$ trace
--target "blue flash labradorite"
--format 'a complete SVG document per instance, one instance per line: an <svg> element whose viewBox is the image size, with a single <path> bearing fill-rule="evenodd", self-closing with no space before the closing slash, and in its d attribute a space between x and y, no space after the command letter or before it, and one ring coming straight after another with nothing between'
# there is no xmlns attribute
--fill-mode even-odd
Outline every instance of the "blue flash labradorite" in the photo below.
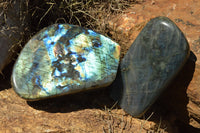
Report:
<svg viewBox="0 0 200 133"><path fill-rule="evenodd" d="M163 90L169 85L174 77L175 77L186 61L189 55L189 46L187 41L180 29L169 19L165 17L158 17L149 21L138 36L130 48L125 56L122 60L120 67L120 71L116 82L113 84L115 88L112 91L112 97L119 101L119 104L125 111L133 116L138 117L142 115L153 103L160 95Z"/></svg>
<svg viewBox="0 0 200 133"><path fill-rule="evenodd" d="M25 99L30 100L37 100L50 97L67 94L73 93L90 89L103 87L107 86L111 84L115 78L117 71L119 62L120 50L120 46L116 43L110 39L102 35L91 30L76 26L67 24L54 24L42 30L38 33L26 44L24 48L21 52L14 66L12 77L12 84L15 91L19 96Z"/></svg>

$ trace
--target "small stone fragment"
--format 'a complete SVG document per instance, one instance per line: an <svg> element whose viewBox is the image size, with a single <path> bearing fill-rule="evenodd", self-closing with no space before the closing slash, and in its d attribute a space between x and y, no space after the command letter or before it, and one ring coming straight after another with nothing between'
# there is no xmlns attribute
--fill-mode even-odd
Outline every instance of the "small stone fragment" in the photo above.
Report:
<svg viewBox="0 0 200 133"><path fill-rule="evenodd" d="M135 117L140 117L154 102L160 95L163 90L167 87L172 80L177 74L185 63L189 55L189 46L187 41L180 29L169 19L165 17L158 17L147 23L147 24L138 36L132 45L123 59L120 66L120 72L118 72L118 77L114 83L113 89L111 93L112 97L116 100L119 101L119 105L128 113Z"/></svg>
<svg viewBox="0 0 200 133"><path fill-rule="evenodd" d="M38 100L46 98L60 95L69 94L90 89L104 87L110 85L116 77L119 62L120 50L120 46L116 43L110 39L91 30L80 27L74 25L64 24L54 24L42 30L37 34L26 44L24 48L21 52L14 66L12 77L12 84L15 91L19 96L25 99L30 100Z"/></svg>

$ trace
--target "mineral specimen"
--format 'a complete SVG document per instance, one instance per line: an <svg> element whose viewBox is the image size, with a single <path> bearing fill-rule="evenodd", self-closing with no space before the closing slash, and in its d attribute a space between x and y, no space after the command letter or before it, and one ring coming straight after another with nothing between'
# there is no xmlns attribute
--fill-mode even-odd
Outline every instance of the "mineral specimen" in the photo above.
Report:
<svg viewBox="0 0 200 133"><path fill-rule="evenodd" d="M115 83L115 89L112 90L111 94L115 99L119 101L119 105L128 113L136 117L140 117L153 103L159 96L164 89L166 88L182 67L186 61L189 55L189 46L187 41L183 34L180 30L172 21L165 17L158 17L147 23L147 24L138 36L132 45L123 59L121 63L120 68L119 77Z"/></svg>
<svg viewBox="0 0 200 133"><path fill-rule="evenodd" d="M37 34L26 44L24 48L21 52L14 66L12 77L12 84L15 91L19 96L25 99L30 100L39 100L45 98L61 95L73 93L90 89L104 87L110 85L116 77L119 62L120 50L120 46L116 43L110 39L102 35L91 30L80 27L74 25L64 24L55 24L50 26L43 29Z"/></svg>

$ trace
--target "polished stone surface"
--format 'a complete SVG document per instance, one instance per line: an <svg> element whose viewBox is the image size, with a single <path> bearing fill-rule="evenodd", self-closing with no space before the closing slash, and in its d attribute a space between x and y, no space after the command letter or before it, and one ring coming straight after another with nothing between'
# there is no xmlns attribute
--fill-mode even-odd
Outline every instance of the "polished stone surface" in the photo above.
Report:
<svg viewBox="0 0 200 133"><path fill-rule="evenodd" d="M138 36L132 45L123 59L121 63L117 78L113 86L114 89L112 90L111 95L115 100L119 101L119 105L128 113L136 117L140 117L154 102L177 74L180 70L186 61L189 55L189 46L187 41L183 34L180 30L172 21L165 17L157 17L157 18L150 20Z"/></svg>
<svg viewBox="0 0 200 133"><path fill-rule="evenodd" d="M67 24L55 24L42 30L31 39L26 45L20 54L15 64L12 75L12 84L15 91L19 96L28 100L37 100L50 97L78 92L83 91L90 89L104 87L110 85L113 81L115 79L119 62L120 50L120 46L116 43L110 39L91 30L76 26Z"/></svg>

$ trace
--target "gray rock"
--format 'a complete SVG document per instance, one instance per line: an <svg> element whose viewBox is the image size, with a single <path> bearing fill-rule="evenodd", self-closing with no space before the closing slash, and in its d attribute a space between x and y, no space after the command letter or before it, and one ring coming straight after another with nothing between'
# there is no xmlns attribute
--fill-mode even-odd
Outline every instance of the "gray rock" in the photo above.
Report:
<svg viewBox="0 0 200 133"><path fill-rule="evenodd" d="M26 0L16 0L14 1L5 1L0 3L0 71L11 61L13 56L17 54L16 50L21 43L21 42L23 39L24 33L23 33L25 26L27 22L26 15Z"/></svg>
<svg viewBox="0 0 200 133"><path fill-rule="evenodd" d="M119 105L128 113L135 117L140 117L154 102L160 95L163 90L167 87L172 80L177 74L184 64L189 56L189 46L187 41L180 29L169 19L165 17L158 17L147 23L147 24L138 36L132 45L123 59L121 63L120 70L118 73L118 78L113 85L113 89L111 94L114 99L119 101Z"/></svg>

